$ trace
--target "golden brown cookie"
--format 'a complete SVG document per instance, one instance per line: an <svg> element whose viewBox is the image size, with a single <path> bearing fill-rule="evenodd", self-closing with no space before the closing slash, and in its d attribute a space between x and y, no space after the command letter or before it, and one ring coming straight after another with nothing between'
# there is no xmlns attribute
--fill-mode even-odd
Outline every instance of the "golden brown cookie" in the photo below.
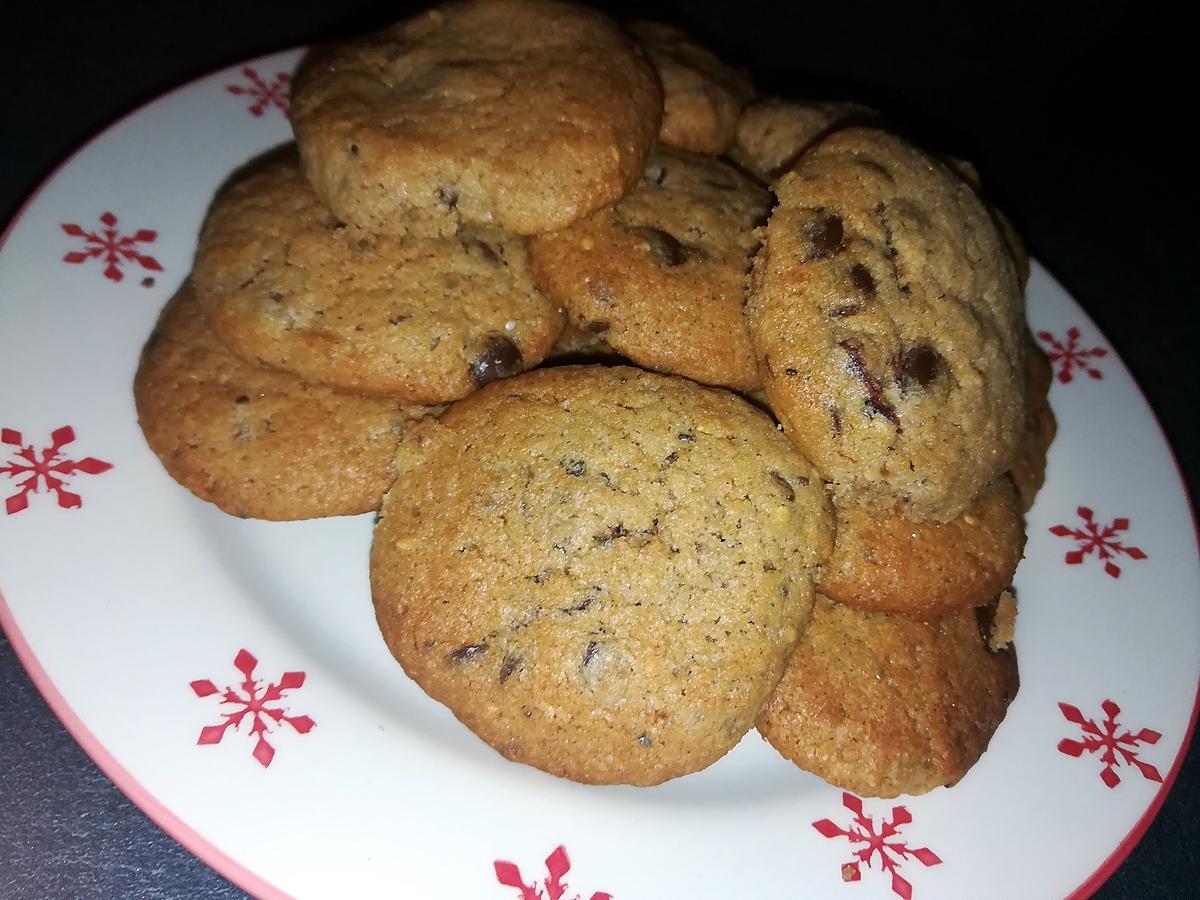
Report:
<svg viewBox="0 0 1200 900"><path fill-rule="evenodd" d="M868 506L840 504L834 508L837 525L834 550L821 571L816 589L831 599L866 611L892 613L921 621L936 621L989 602L1010 583L1021 559L1026 536L1020 501L1011 481L1002 475L961 515L947 523L914 523L897 513Z"/></svg>
<svg viewBox="0 0 1200 900"><path fill-rule="evenodd" d="M1052 368L1046 356L1028 329L1026 333L1025 378L1025 428L1009 473L1019 494L1024 510L1029 510L1045 480L1047 452L1057 432L1057 423L1049 402L1049 391L1052 381Z"/></svg>
<svg viewBox="0 0 1200 900"><path fill-rule="evenodd" d="M629 24L629 30L643 48L660 76L664 91L664 112L659 138L662 143L687 150L714 155L724 152L731 142L740 110L756 91L748 73L723 63L712 53L699 45L685 32L670 25L648 21L637 21Z"/></svg>
<svg viewBox="0 0 1200 900"><path fill-rule="evenodd" d="M1012 259L990 216L972 189L943 165L897 137L873 129L853 128L836 132L809 151L773 186L779 198L753 269L747 315L771 407L791 437L847 502L895 507L913 521L952 521L971 504L978 493L1011 465L1024 424L1023 375L1023 301Z"/></svg>
<svg viewBox="0 0 1200 900"><path fill-rule="evenodd" d="M320 203L292 158L275 158L237 177L217 196L201 235L196 260L195 285L215 331L243 358L346 390L392 395L417 404L454 400L497 378L513 375L540 362L562 329L563 319L556 306L534 287L527 263L526 239L492 228L464 228L453 236L429 239L380 237L337 221Z"/></svg>
<svg viewBox="0 0 1200 900"><path fill-rule="evenodd" d="M599 334L609 346L641 366L739 390L751 390L761 383L743 312L745 301L744 277L759 241L755 229L769 211L770 194L732 167L713 158L660 146L649 158L642 182L624 200L563 230L532 238L530 245L531 264L537 284L566 309L577 328Z"/></svg>
<svg viewBox="0 0 1200 900"><path fill-rule="evenodd" d="M744 109L737 122L734 141L728 152L732 159L764 182L769 183L789 168L803 152L835 129L875 118L876 114L867 107L845 102L804 102L772 97L755 102Z"/></svg>
<svg viewBox="0 0 1200 900"><path fill-rule="evenodd" d="M704 768L731 749L755 720L809 614L812 568L827 554L831 539L829 506L814 471L764 415L734 395L634 368L565 367L540 370L497 383L454 405L443 419L401 446L398 479L386 498L372 549L371 582L383 638L409 675L505 757L581 782L649 785Z"/></svg>
<svg viewBox="0 0 1200 900"><path fill-rule="evenodd" d="M1017 658L1011 647L992 652L987 645L992 636L990 610L966 611L936 624L923 624L899 617L863 612L838 604L818 594L808 630L803 635L776 690L758 718L757 729L784 757L835 785L863 796L887 797L924 793L938 786L955 784L982 755L1018 689Z"/></svg>
<svg viewBox="0 0 1200 900"><path fill-rule="evenodd" d="M663 115L661 86L653 70L619 28L600 12L553 0L464 0L443 4L361 40L318 51L297 77L290 114L307 174L318 194L339 218L378 233L453 233L460 223L495 225L524 235L562 227L588 212L615 201L637 181Z"/></svg>
<svg viewBox="0 0 1200 900"><path fill-rule="evenodd" d="M377 508L394 475L394 455L401 435L416 422L441 409L404 406L393 400L341 394L298 378L245 363L226 348L207 325L189 281L167 305L145 347L133 386L140 424L147 441L171 476L199 497L234 515L261 519L288 520L361 513Z"/></svg>

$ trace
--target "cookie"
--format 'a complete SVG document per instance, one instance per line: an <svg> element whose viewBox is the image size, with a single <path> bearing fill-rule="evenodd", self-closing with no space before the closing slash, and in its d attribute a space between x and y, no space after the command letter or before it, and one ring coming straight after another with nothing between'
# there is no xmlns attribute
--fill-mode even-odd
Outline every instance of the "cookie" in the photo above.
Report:
<svg viewBox="0 0 1200 900"><path fill-rule="evenodd" d="M1020 496L1023 508L1026 512L1032 507L1035 499L1045 480L1047 453L1057 432L1057 423L1049 402L1049 391L1052 381L1052 368L1046 356L1028 329L1026 333L1025 378L1025 427L1009 474Z"/></svg>
<svg viewBox="0 0 1200 900"><path fill-rule="evenodd" d="M733 143L729 149L729 156L742 167L765 183L769 183L789 168L804 151L835 129L875 118L876 114L867 107L845 102L802 102L773 97L761 100L746 107L737 121Z"/></svg>
<svg viewBox="0 0 1200 900"><path fill-rule="evenodd" d="M988 205L988 209L1015 264L1020 285L1024 287L1029 280L1030 272L1030 263L1027 248L1012 222L1001 210L994 206ZM982 178L977 168L971 162L947 155L943 161L978 193L982 193Z"/></svg>
<svg viewBox="0 0 1200 900"><path fill-rule="evenodd" d="M648 21L636 21L627 26L658 72L664 90L664 113L659 135L659 142L686 150L715 155L723 153L730 145L741 109L756 93L748 73L721 62L714 54L697 44L686 32L666 24Z"/></svg>
<svg viewBox="0 0 1200 900"><path fill-rule="evenodd" d="M215 331L242 358L347 390L396 396L412 403L437 403L457 399L495 378L510 376L537 364L551 348L563 325L561 312L532 285L525 239L494 228L466 227L445 238L396 238L374 235L355 226L343 225L322 205L295 163L284 155L240 175L218 195L200 237L195 274L196 287Z"/></svg>
<svg viewBox="0 0 1200 900"><path fill-rule="evenodd" d="M684 376L703 383L750 391L761 383L743 312L745 303L744 277L758 243L755 227L766 218L771 198L767 192L732 167L713 158L660 146L650 157L642 181L624 200L563 230L531 238L530 257L536 283L566 309L575 327L600 335L611 348L646 368Z"/></svg>
<svg viewBox="0 0 1200 900"><path fill-rule="evenodd" d="M966 510L983 487L1010 468L1024 424L1023 375L1023 300L1012 259L989 214L973 190L945 166L899 138L874 129L852 128L834 133L811 150L773 185L778 199L751 274L747 317L771 407L787 432L846 502L895 508L910 520L949 522Z"/></svg>
<svg viewBox="0 0 1200 900"><path fill-rule="evenodd" d="M922 624L908 619L850 609L818 594L808 629L800 640L777 689L758 718L757 729L784 757L833 784L861 796L890 797L919 794L959 781L984 752L1018 689L1017 659L1011 647L994 651L987 646L994 632L989 619L992 610L966 611L936 624Z"/></svg>
<svg viewBox="0 0 1200 900"><path fill-rule="evenodd" d="M236 516L264 519L289 520L362 513L377 508L394 475L394 456L400 437L410 426L441 409L405 406L393 400L341 394L290 375L252 366L231 353L209 328L189 282L185 284L165 308L143 352L133 387L139 423L150 447L173 478L197 496Z"/></svg>
<svg viewBox="0 0 1200 900"><path fill-rule="evenodd" d="M552 0L468 0L444 4L363 39L318 51L297 76L290 113L307 175L321 198L339 218L377 233L453 233L460 223L494 225L523 235L563 227L582 215L616 200L637 181L661 122L663 92L653 69L616 25L599 12Z"/></svg>
<svg viewBox="0 0 1200 900"><path fill-rule="evenodd" d="M1021 559L1026 537L1020 500L1011 480L1001 476L961 515L947 523L915 523L894 512L881 512L873 507L841 504L835 507L836 537L834 548L818 579L817 590L831 599L866 611L892 613L923 621L935 621L992 601L1011 581Z"/></svg>
<svg viewBox="0 0 1200 900"><path fill-rule="evenodd" d="M774 686L811 606L811 570L830 549L830 513L819 478L766 416L730 393L627 367L571 366L544 369L499 382L454 405L441 421L401 445L398 479L384 502L372 549L371 582L378 620L385 642L411 677L503 756L581 782L649 785L704 768L737 744Z"/></svg>

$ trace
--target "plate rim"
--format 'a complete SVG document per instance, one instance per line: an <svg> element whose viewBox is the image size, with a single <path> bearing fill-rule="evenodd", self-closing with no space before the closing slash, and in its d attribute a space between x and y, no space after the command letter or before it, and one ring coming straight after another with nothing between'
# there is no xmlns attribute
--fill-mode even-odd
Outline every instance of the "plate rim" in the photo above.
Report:
<svg viewBox="0 0 1200 900"><path fill-rule="evenodd" d="M213 870L256 898L288 898L292 896L228 854L191 826L152 793L106 749L57 688L21 630L3 592L0 587L0 623L21 666L55 717L101 772L153 823ZM94 132L52 167L26 196L0 234L0 251L40 196L85 151L147 109L225 71L258 63L277 56L305 51L308 47L296 45L206 70L134 106ZM1200 715L1200 679L1195 686L1190 716L1177 754L1159 788L1137 820L1093 873L1067 895L1068 900L1090 897L1123 864L1153 823L1170 793L1188 755ZM1160 418L1132 370L1114 345L1112 352L1157 428L1158 436L1170 459L1192 522L1194 543L1200 555L1200 516L1178 457ZM1040 260L1030 257L1031 267L1071 301L1094 331L1113 344L1107 334L1095 324L1087 310Z"/></svg>

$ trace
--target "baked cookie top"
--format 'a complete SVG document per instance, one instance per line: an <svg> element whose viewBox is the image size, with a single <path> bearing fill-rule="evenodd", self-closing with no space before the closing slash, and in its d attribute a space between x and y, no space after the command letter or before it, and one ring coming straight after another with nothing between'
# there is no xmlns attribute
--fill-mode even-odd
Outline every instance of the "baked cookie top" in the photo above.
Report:
<svg viewBox="0 0 1200 900"><path fill-rule="evenodd" d="M443 420L401 444L398 479L385 500L372 548L371 581L379 626L389 647L411 677L502 755L581 782L649 785L704 768L739 742L776 682L811 606L811 570L828 552L832 536L826 497L813 470L763 414L731 394L634 368L564 367L538 370L495 384L454 405Z"/></svg>
<svg viewBox="0 0 1200 900"><path fill-rule="evenodd" d="M713 158L661 146L650 156L641 183L619 203L589 216L566 229L532 238L530 245L531 264L537 284L566 309L575 327L598 334L616 351L648 369L682 375L699 382L748 391L762 384L744 316L746 271L760 239L756 231L770 209L770 194L732 167Z"/></svg>
<svg viewBox="0 0 1200 900"><path fill-rule="evenodd" d="M730 145L741 109L756 93L748 72L723 63L712 53L698 44L685 32L671 25L643 20L631 23L628 27L658 72L664 90L664 110L659 139L662 143L687 150L714 155L723 153Z"/></svg>
<svg viewBox="0 0 1200 900"><path fill-rule="evenodd" d="M564 323L558 309L534 287L528 267L526 240L494 228L464 228L449 237L421 239L378 236L339 221L319 202L294 161L284 155L237 177L217 197L200 236L194 279L214 330L243 358L347 390L391 395L419 404L453 400L496 378L509 376L539 363L553 344Z"/></svg>
<svg viewBox="0 0 1200 900"><path fill-rule="evenodd" d="M747 318L772 409L790 436L832 484L834 492L853 501L897 506L911 520L951 521L966 509L985 485L1009 469L1023 425L1023 301L1012 259L989 214L972 189L945 166L899 138L875 129L852 128L834 133L811 150L773 185L779 199L751 274Z"/></svg>
<svg viewBox="0 0 1200 900"><path fill-rule="evenodd" d="M465 0L441 5L358 41L318 50L298 75L291 104L291 116L306 172L318 194L340 219L379 233L453 233L460 223L495 225L524 235L557 228L619 198L636 180L660 126L663 93L654 72L615 23L596 11L552 0Z"/></svg>
<svg viewBox="0 0 1200 900"><path fill-rule="evenodd" d="M190 491L233 515L262 519L287 520L362 513L377 508L394 475L394 455L401 435L416 422L441 409L404 406L393 400L342 394L288 374L256 367L233 355L208 327L189 281L167 305L145 347L134 383L134 394L142 433L170 475Z"/></svg>
<svg viewBox="0 0 1200 900"><path fill-rule="evenodd" d="M789 168L803 152L835 129L877 118L877 114L867 107L847 102L805 102L769 97L751 104L743 109L737 121L733 143L729 148L729 157L765 183L769 183Z"/></svg>
<svg viewBox="0 0 1200 900"><path fill-rule="evenodd" d="M931 626L895 616L857 611L817 594L809 627L798 643L780 684L758 718L757 729L785 758L837 786L863 796L886 797L922 793L957 782L982 755L1018 689L1017 659L1011 647L993 650L991 618L995 610L966 611ZM996 623L1013 612L1011 598L1001 601Z"/></svg>
<svg viewBox="0 0 1200 900"><path fill-rule="evenodd" d="M961 515L946 523L929 522L913 523L898 512L877 509L872 506L839 504L835 507L836 537L833 552L821 571L816 588L830 599L867 611L892 613L923 621L936 621L991 601L1008 586L1021 559L1026 537L1019 497L1010 479L1001 475Z"/></svg>

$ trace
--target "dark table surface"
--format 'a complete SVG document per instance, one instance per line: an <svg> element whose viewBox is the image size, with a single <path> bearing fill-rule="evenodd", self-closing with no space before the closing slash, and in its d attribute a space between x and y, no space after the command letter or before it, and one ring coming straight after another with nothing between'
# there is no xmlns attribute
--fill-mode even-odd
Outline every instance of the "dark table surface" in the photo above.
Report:
<svg viewBox="0 0 1200 900"><path fill-rule="evenodd" d="M689 26L730 60L748 64L765 90L815 97L848 97L873 103L926 145L977 162L989 197L1009 213L1035 253L1089 311L1124 358L1162 419L1194 497L1200 476L1196 399L1196 189L1192 172L1194 100L1184 97L1184 86L1194 78L1183 24L1123 7L1104 12L1099 5L1011 3L976 9L929 3L780 4L678 2L623 5L623 9ZM372 26L401 15L406 6L357 0L335 3L221 3L23 4L7 11L0 41L0 222L12 218L24 198L70 151L119 115L194 76L254 55ZM232 898L244 895L162 832L121 794L74 743L26 677L6 639L0 635L0 897ZM1195 896L1197 816L1200 811L1200 760L1193 746L1154 825L1097 896L1112 898Z"/></svg>

